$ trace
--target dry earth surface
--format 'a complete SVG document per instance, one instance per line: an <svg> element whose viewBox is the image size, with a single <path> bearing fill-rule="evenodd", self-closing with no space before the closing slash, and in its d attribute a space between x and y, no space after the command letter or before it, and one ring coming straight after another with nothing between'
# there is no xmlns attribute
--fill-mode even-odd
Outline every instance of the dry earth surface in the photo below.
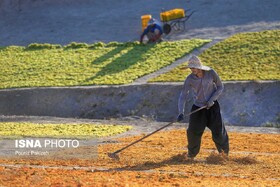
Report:
<svg viewBox="0 0 280 187"><path fill-rule="evenodd" d="M132 125L134 130L112 137L98 139L98 157L91 157L90 155L96 145L89 143L80 147L75 149L74 154L83 156L73 158L53 157L51 158L40 156L29 158L19 156L15 157L0 157L0 184L4 186L226 186L276 186L280 185L280 150L278 145L280 145L279 129L273 128L226 126L229 133L231 150L228 158L223 155L218 155L215 150L215 146L211 139L210 131L207 129L203 136L201 151L194 161L185 159L184 155L187 151L186 146L186 133L185 128L188 124L177 123L151 136L119 153L120 161L110 159L107 155L139 139L145 135L167 124L132 117L128 118L107 120L96 120L43 117L21 116L1 116L1 121L27 121L43 123L97 123L128 125ZM59 149L55 155L61 156L66 152Z"/></svg>
<svg viewBox="0 0 280 187"><path fill-rule="evenodd" d="M98 146L98 158L89 159L85 157L77 159L44 159L41 157L32 159L16 158L0 158L0 181L2 185L7 186L278 186L280 183L280 164L279 160L280 156L279 151L279 133L233 132L229 132L231 147L230 156L218 155L215 151L215 146L211 139L211 135L208 131L204 133L202 141L202 148L198 156L194 161L185 159L184 155L186 152L186 135L184 127L160 132L119 153L120 161L110 159L107 154L119 149L144 136L142 135L125 137L114 139ZM76 151L86 155L92 150L92 146L78 147Z"/></svg>

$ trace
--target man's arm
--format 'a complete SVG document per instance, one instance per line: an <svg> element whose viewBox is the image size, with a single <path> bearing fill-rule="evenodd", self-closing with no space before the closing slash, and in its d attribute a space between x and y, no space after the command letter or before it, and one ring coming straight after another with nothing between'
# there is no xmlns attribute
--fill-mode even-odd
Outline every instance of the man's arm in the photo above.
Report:
<svg viewBox="0 0 280 187"><path fill-rule="evenodd" d="M144 42L143 41L144 36L148 33L148 27L145 29L144 30L140 37L140 43Z"/></svg>
<svg viewBox="0 0 280 187"><path fill-rule="evenodd" d="M209 100L209 101L213 101L212 102L218 99L218 98L221 94L224 88L224 86L220 78L217 73L213 70L212 69L213 76L213 80L216 85L217 89L213 94Z"/></svg>
<svg viewBox="0 0 280 187"><path fill-rule="evenodd" d="M184 114L185 103L186 103L189 93L190 87L191 89L189 82L187 78L184 83L184 85L179 97L178 102L178 108L179 114Z"/></svg>

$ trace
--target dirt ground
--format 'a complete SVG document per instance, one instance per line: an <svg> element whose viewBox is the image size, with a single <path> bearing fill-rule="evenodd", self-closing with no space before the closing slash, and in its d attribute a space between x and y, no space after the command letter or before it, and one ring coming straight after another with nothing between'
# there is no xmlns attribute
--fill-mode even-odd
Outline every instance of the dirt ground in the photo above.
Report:
<svg viewBox="0 0 280 187"><path fill-rule="evenodd" d="M185 159L184 155L186 152L186 137L185 128L177 128L160 132L119 153L120 161L113 160L106 155L115 151L144 136L143 135L123 137L115 139L116 141L112 143L102 144L98 145L98 158L90 159L53 159L49 160L45 159L0 159L0 184L4 186L280 186L280 154L279 145L280 135L267 133L263 134L252 132L229 132L230 142L230 153L229 157L217 154L209 131L206 131L203 136L201 151L194 161ZM90 151L91 147L85 146L78 149L86 154Z"/></svg>
<svg viewBox="0 0 280 187"><path fill-rule="evenodd" d="M276 186L280 185L280 140L279 129L275 128L231 126L226 127L229 133L230 141L230 154L228 158L223 155L218 155L214 144L211 139L210 131L206 130L203 136L201 150L199 154L194 161L185 159L184 155L187 151L186 144L186 130L187 124L183 123L177 123L151 136L119 153L120 161L113 160L106 154L116 151L167 124L162 122L149 121L148 119L131 117L120 119L102 120L25 116L0 116L1 121L27 121L43 123L84 123L109 124L132 125L133 129L125 133L112 137L102 138L98 139L98 157L91 158L89 155L94 149L93 145L87 144L76 149L74 152L84 156L69 159L61 157L49 158L40 157L30 158L25 158L20 156L14 157L0 157L0 184L4 186L124 186ZM58 151L56 155L64 154Z"/></svg>

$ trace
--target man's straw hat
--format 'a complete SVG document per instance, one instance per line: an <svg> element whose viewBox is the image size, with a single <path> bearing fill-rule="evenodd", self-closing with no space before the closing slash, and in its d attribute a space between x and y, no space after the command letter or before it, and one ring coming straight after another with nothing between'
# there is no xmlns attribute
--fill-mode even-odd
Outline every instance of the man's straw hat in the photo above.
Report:
<svg viewBox="0 0 280 187"><path fill-rule="evenodd" d="M203 70L208 71L211 69L210 67L206 66L205 67L197 56L193 55L188 61L187 69L188 68L194 68Z"/></svg>

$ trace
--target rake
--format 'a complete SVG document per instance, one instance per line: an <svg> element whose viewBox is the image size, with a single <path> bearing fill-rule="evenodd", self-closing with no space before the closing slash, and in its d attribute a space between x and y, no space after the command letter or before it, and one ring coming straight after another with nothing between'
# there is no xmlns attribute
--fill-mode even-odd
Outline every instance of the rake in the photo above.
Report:
<svg viewBox="0 0 280 187"><path fill-rule="evenodd" d="M119 156L117 154L131 146L139 142L148 137L165 128L173 124L174 123L178 122L176 121L174 121L167 124L168 125L163 126L160 128L152 132L137 140L122 148L114 152L110 153L108 153L108 157L109 157L116 160L120 160ZM190 115L199 111L207 107L208 106L204 106L202 107L201 107L187 114L186 116L190 116Z"/></svg>

